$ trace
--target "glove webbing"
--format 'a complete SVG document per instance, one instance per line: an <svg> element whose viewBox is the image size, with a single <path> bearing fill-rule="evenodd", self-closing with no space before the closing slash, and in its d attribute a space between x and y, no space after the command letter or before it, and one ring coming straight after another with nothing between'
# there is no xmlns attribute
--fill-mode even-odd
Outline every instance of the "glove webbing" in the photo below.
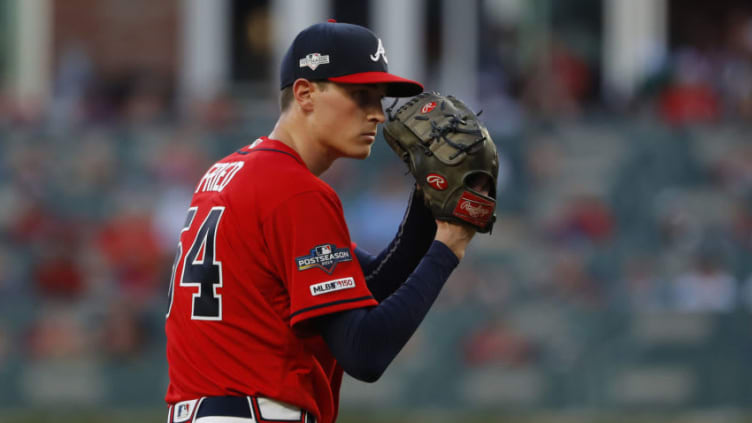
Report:
<svg viewBox="0 0 752 423"><path fill-rule="evenodd" d="M433 139L442 138L448 144L459 151L449 157L451 161L461 154L469 151L478 144L484 141L485 137L479 129L471 130L458 127L459 124L466 125L465 117L461 118L453 113L445 113L444 116L450 118L447 124L441 127L438 126L435 121L430 121L432 130L429 136ZM457 144L446 136L450 133L459 133L473 135L480 135L480 138L467 145ZM415 120L429 120L429 118L424 116L416 116ZM441 104L443 109L444 102Z"/></svg>

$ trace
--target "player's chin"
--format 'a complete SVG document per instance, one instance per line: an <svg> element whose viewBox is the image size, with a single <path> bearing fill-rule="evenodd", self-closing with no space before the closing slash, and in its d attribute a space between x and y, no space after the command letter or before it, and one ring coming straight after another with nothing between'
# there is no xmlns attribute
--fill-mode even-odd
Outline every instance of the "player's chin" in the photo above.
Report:
<svg viewBox="0 0 752 423"><path fill-rule="evenodd" d="M350 145L346 155L351 158L356 159L365 159L369 157L371 153L372 142L362 142L361 142Z"/></svg>
<svg viewBox="0 0 752 423"><path fill-rule="evenodd" d="M371 148L370 146L366 146L366 147L356 150L358 151L354 151L349 155L351 158L363 160L369 157L371 152Z"/></svg>

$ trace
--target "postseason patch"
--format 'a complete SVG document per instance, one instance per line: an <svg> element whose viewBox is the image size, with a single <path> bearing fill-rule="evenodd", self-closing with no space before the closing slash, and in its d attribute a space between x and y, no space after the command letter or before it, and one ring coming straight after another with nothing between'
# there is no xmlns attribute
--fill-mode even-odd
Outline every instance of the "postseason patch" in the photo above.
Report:
<svg viewBox="0 0 752 423"><path fill-rule="evenodd" d="M310 286L311 294L314 296L342 290L347 289L355 288L355 282L353 277L349 277L347 278L337 279L316 284Z"/></svg>
<svg viewBox="0 0 752 423"><path fill-rule="evenodd" d="M299 271L307 270L313 268L319 268L331 275L337 263L342 262L351 261L352 259L349 248L338 248L332 244L323 244L315 247L310 250L310 255L302 256L295 259Z"/></svg>

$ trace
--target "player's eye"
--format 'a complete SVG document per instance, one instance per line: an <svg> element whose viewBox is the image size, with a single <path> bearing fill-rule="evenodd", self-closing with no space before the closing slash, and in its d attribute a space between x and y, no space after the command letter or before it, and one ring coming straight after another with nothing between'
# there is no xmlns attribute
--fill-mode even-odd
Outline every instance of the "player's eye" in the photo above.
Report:
<svg viewBox="0 0 752 423"><path fill-rule="evenodd" d="M369 92L367 90L363 89L361 90L356 90L353 95L353 97L358 104L363 105L367 104L370 98Z"/></svg>
<svg viewBox="0 0 752 423"><path fill-rule="evenodd" d="M381 97L380 93L372 90L364 89L358 89L352 92L351 96L358 105L363 108L372 106L378 104L380 107L381 103Z"/></svg>

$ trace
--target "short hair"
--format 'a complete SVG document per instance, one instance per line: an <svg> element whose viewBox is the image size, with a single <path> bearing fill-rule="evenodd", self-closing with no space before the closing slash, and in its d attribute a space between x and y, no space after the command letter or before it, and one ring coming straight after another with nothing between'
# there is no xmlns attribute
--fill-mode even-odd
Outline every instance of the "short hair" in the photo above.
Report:
<svg viewBox="0 0 752 423"><path fill-rule="evenodd" d="M294 97L292 87L292 85L289 85L281 90L279 99L280 103L280 111L283 112L287 110L292 102Z"/></svg>
<svg viewBox="0 0 752 423"><path fill-rule="evenodd" d="M290 106L294 100L293 86L289 85L281 90L279 99L280 103L280 111L283 112L287 110ZM312 81L321 91L326 90L330 83L329 81Z"/></svg>

